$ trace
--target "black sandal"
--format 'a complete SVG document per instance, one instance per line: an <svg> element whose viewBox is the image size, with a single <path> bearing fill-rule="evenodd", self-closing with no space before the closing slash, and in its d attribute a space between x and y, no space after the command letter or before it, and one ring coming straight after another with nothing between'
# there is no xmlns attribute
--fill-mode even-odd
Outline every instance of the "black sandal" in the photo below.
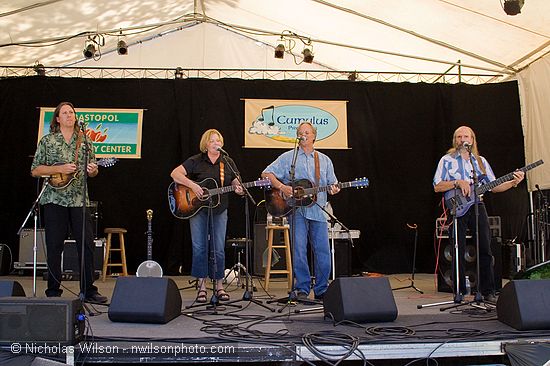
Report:
<svg viewBox="0 0 550 366"><path fill-rule="evenodd" d="M230 300L230 296L223 288L221 289L216 290L216 295L220 301L228 301Z"/></svg>
<svg viewBox="0 0 550 366"><path fill-rule="evenodd" d="M199 290L196 297L195 302L200 303L206 303L207 301L207 291L205 290Z"/></svg>

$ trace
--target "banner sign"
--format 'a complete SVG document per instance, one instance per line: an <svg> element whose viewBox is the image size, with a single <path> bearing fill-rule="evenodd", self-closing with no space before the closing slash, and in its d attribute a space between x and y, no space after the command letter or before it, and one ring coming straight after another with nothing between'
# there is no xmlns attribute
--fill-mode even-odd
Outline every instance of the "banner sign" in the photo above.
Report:
<svg viewBox="0 0 550 366"><path fill-rule="evenodd" d="M244 125L245 133L245 148L282 148L287 149L295 147L297 128L301 122L310 121L317 130L315 148L338 149L348 149L347 138L347 101L297 100L251 99L245 99L245 121Z"/></svg>
<svg viewBox="0 0 550 366"><path fill-rule="evenodd" d="M86 134L93 142L93 146L96 157L141 158L141 141L142 131L143 109L122 109L88 108L75 108L77 115L77 122L85 124ZM40 112L39 130L38 141L45 135L49 133L49 127L55 108L41 107Z"/></svg>

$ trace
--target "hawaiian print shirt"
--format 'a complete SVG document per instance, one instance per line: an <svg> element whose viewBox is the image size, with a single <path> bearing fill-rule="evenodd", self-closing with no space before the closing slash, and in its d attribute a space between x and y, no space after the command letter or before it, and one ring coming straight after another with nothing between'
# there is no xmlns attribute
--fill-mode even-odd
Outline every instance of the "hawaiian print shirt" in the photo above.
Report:
<svg viewBox="0 0 550 366"><path fill-rule="evenodd" d="M69 185L64 188L56 189L50 186L47 187L40 200L40 204L52 203L66 207L82 207L83 199L83 186L82 171L84 164L84 149L87 144L89 155L89 162L96 162L94 151L90 140L86 137L86 144L81 143L78 155L77 170L76 178ZM40 165L45 165L49 166L58 163L63 163L74 162L78 134L74 133L69 143L66 142L61 132L57 132L48 134L41 139L38 145L31 167L31 171ZM86 204L89 205L89 200L87 190L86 193Z"/></svg>

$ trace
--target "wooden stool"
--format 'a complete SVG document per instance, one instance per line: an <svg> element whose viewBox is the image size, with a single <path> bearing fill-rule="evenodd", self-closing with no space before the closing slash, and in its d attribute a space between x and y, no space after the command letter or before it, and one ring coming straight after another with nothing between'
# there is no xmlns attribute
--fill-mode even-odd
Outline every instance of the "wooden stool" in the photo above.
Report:
<svg viewBox="0 0 550 366"><path fill-rule="evenodd" d="M265 275L265 290L267 291L269 288L269 283L271 274L286 274L288 277L288 288L292 289L293 285L292 280L292 263L290 247L289 226L269 225L266 227L268 232L267 251L267 259ZM285 249L286 257L286 269L279 270L275 270L271 269L272 257L272 253L273 249ZM284 243L274 245L273 242L274 230L284 230Z"/></svg>
<svg viewBox="0 0 550 366"><path fill-rule="evenodd" d="M128 276L124 240L124 234L128 231L123 228L105 228L104 233L107 233L105 252L105 256L103 264L102 275L102 281L104 282L106 278L107 272L108 267L122 267L122 276ZM120 252L121 263L111 263L111 252ZM119 240L119 248L113 248L111 240L112 238L112 234L118 234Z"/></svg>

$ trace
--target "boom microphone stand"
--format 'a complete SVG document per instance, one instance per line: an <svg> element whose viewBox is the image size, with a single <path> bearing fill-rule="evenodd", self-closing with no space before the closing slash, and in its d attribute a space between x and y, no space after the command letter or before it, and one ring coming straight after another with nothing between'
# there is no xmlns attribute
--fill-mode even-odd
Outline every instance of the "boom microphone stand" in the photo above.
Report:
<svg viewBox="0 0 550 366"><path fill-rule="evenodd" d="M221 304L217 295L215 273L217 265L216 264L216 249L212 242L214 239L214 232L213 228L214 224L213 219L213 205L212 196L208 195L207 229L205 233L207 246L208 264L208 273L212 280L212 295L208 303L204 303L186 306L186 309L196 308L204 306L208 309L212 309L213 310L212 314L218 314L217 309L218 305L223 306L230 306L238 308L242 306L225 303ZM197 285L199 289L202 284L197 281ZM208 279L204 278L204 282ZM212 273L209 273L211 269Z"/></svg>
<svg viewBox="0 0 550 366"><path fill-rule="evenodd" d="M393 289L393 291L410 288L414 288L413 289L423 295L423 291L422 291L415 286L414 282L416 266L416 260L417 244L418 232L418 228L417 224L413 224L411 225L407 223L407 227L414 230L415 232L414 243L413 256L413 260L412 273L410 278L408 279L412 282L407 286L400 287Z"/></svg>
<svg viewBox="0 0 550 366"><path fill-rule="evenodd" d="M249 252L250 230L249 205L249 199L255 206L256 203L246 187L245 186L242 180L239 172L234 161L230 158L228 154L220 148L222 158L226 161L227 165L233 173L243 189L245 193L244 200L245 198L245 262L248 267L249 265ZM246 265L244 268L245 276L245 291L241 299L228 302L224 305L229 305L243 301L248 301L253 303L273 312L276 310L266 305L261 301L253 298L253 291L250 291L250 287L249 280L252 284L252 288L254 287L252 278L248 271Z"/></svg>
<svg viewBox="0 0 550 366"><path fill-rule="evenodd" d="M439 309L442 311L448 310L463 305L470 305L476 308L488 311L492 309L486 304L484 304L484 300L481 293L481 284L482 282L480 274L480 262L479 239L479 208L480 200L476 189L477 189L479 181L474 162L474 158L471 151L471 145L463 145L469 151L469 159L472 170L473 185L471 186L470 195L474 195L473 200L474 198L475 229L476 235L475 234L476 248L476 274L477 278L476 287L476 292L474 296L474 300L464 303L457 303L455 305Z"/></svg>
<svg viewBox="0 0 550 366"><path fill-rule="evenodd" d="M39 202L41 197L44 193L46 189L49 184L49 177L46 177L41 190L38 196L31 207L27 215L17 233L18 237L29 219L32 213L34 218L33 247L33 297L36 297L36 289L37 267L37 242L38 224L38 220Z"/></svg>
<svg viewBox="0 0 550 366"><path fill-rule="evenodd" d="M289 306L294 303L300 303L312 305L320 304L317 301L298 299L297 293L295 287L294 282L295 271L292 269L291 283L293 284L291 289L288 294L288 297L275 300L268 301L268 303L275 302L284 303L285 305L277 310L281 313ZM293 150L293 157L289 173L289 177L293 195L294 195L296 189L295 170L299 149L298 141L300 141L300 138L295 138L295 146ZM296 209L296 200L293 196L288 198L291 208L291 223L290 227L291 235L291 249L293 249L296 241L295 225Z"/></svg>
<svg viewBox="0 0 550 366"><path fill-rule="evenodd" d="M452 304L456 304L461 305L463 301L462 297L460 293L460 288L459 281L460 283L459 268L459 262L461 259L459 256L458 229L457 205L458 203L458 194L460 187L454 189L454 199L452 199L452 206L451 211L453 232L452 236L454 244L454 300L434 303L419 305L417 305L417 309L420 309L429 307L447 305Z"/></svg>
<svg viewBox="0 0 550 366"><path fill-rule="evenodd" d="M334 227L337 222L347 233L348 235L348 240L350 241L351 247L354 247L353 238L351 237L351 233L350 229L341 222L334 214L330 212L320 205L317 201L313 201L324 213L328 215L329 219L331 235L331 249L332 271L332 280L335 280L336 276L335 257L335 240Z"/></svg>

